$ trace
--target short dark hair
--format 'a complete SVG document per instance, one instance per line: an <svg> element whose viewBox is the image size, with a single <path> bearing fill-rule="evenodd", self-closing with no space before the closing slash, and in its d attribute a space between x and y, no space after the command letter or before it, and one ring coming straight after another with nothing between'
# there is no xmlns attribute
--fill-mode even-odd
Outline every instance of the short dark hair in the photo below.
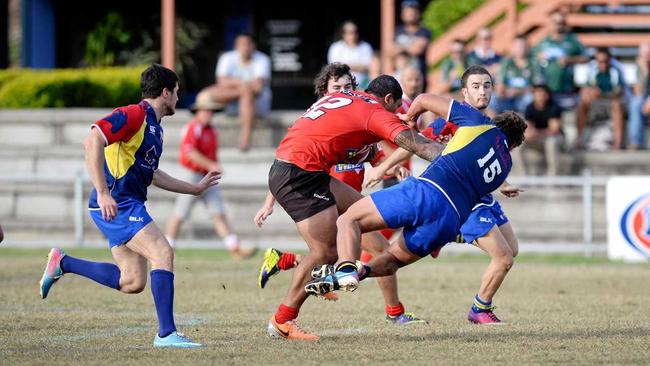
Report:
<svg viewBox="0 0 650 366"><path fill-rule="evenodd" d="M395 99L401 99L403 92L401 87L398 81L393 77L389 75L383 75L379 76L371 81L366 90L366 92L382 99L388 94L392 94Z"/></svg>
<svg viewBox="0 0 650 366"><path fill-rule="evenodd" d="M605 54L609 56L611 56L610 52L608 47L597 47L595 51L594 56L599 53Z"/></svg>
<svg viewBox="0 0 650 366"><path fill-rule="evenodd" d="M493 79L491 74L488 71L488 70L481 66L477 65L473 65L466 69L461 78L461 87L466 89L467 85L467 81L470 75L488 75L490 78L490 80L493 84Z"/></svg>
<svg viewBox="0 0 650 366"><path fill-rule="evenodd" d="M142 98L156 98L162 94L163 89L168 89L169 91L173 91L179 80L177 74L173 71L159 64L153 63L141 73L141 82Z"/></svg>
<svg viewBox="0 0 650 366"><path fill-rule="evenodd" d="M493 120L495 124L506 136L506 140L510 149L514 149L522 144L525 138L524 135L527 125L523 118L517 113L513 111L506 111L497 115Z"/></svg>
<svg viewBox="0 0 650 366"><path fill-rule="evenodd" d="M355 77L352 73L351 68L346 64L338 62L333 62L333 63L323 66L314 80L314 93L319 97L324 96L327 92L328 81L331 79L337 80L341 77L348 75L351 80L353 90L356 90L358 85Z"/></svg>

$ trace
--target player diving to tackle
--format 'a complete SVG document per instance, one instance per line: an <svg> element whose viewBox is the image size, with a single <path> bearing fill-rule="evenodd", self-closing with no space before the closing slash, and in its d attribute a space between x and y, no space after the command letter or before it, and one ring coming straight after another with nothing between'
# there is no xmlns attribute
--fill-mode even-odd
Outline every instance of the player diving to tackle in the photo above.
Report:
<svg viewBox="0 0 650 366"><path fill-rule="evenodd" d="M398 185L372 194L353 204L337 221L337 248L340 262L335 266L328 266L320 272L327 274L309 282L304 288L308 293L319 295L335 290L355 291L359 281L367 277L379 277L395 273L398 269L418 260L455 239L462 223L466 221L474 207L482 197L502 186L512 166L510 151L523 143L526 125L522 118L513 112L502 113L491 120L476 109L444 97L431 94L424 94L417 97L406 115L401 116L404 121L413 121L418 115L427 110L446 117L447 121L453 121L460 127L441 155L417 178L411 177ZM360 255L359 238L362 233L387 228L404 227L404 240L391 245L388 250L363 267L357 261ZM486 77L491 84L491 79L488 73Z"/></svg>
<svg viewBox="0 0 650 366"><path fill-rule="evenodd" d="M481 324L499 323L500 319L492 311L492 300L512 265L515 257L518 253L518 242L511 224L499 204L491 195L482 196L480 202L473 209L468 219L461 225L459 242L472 243L490 255L491 261L484 273L479 290L475 296L467 318L471 322ZM461 81L464 103L484 113L490 102L493 90L492 80L486 69L479 66L471 66L465 73ZM449 141L459 127L454 123L438 117L420 132L426 137L441 142ZM387 160L368 173L368 181L367 185L371 186L375 183L381 181L384 171L401 158L397 155ZM500 189L506 197L515 197L523 190L505 183ZM400 155L411 157L411 153L401 150Z"/></svg>

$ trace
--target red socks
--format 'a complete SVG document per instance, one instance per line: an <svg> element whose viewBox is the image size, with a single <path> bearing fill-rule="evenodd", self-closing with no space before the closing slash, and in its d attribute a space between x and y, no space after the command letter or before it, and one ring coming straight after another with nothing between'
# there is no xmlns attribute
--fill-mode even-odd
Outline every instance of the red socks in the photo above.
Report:
<svg viewBox="0 0 650 366"><path fill-rule="evenodd" d="M299 313L299 309L291 307L281 304L278 309L275 315L275 319L278 324L283 324L289 321L296 319Z"/></svg>
<svg viewBox="0 0 650 366"><path fill-rule="evenodd" d="M401 315L405 310L401 302L397 305L393 306L387 304L385 310L387 315L394 317Z"/></svg>
<svg viewBox="0 0 650 366"><path fill-rule="evenodd" d="M380 233L388 240L390 240L394 232L394 230L387 228L380 230Z"/></svg>
<svg viewBox="0 0 650 366"><path fill-rule="evenodd" d="M296 255L293 253L288 252L284 252L281 257L279 262L278 263L278 267L282 270L288 270L295 267L296 265L295 261Z"/></svg>

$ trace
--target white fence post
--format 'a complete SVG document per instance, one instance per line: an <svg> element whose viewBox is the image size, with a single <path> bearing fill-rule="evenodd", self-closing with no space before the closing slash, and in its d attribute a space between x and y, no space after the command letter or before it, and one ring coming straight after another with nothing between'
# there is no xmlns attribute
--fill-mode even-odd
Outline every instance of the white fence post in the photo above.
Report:
<svg viewBox="0 0 650 366"><path fill-rule="evenodd" d="M585 257L593 257L593 197L592 193L593 189L593 183L590 169L584 169L582 174L583 180L582 184L583 188L582 196L583 204L583 239L585 247Z"/></svg>
<svg viewBox="0 0 650 366"><path fill-rule="evenodd" d="M74 221L75 241L77 246L84 247L84 226L83 217L84 213L83 188L83 173L78 171L74 179Z"/></svg>

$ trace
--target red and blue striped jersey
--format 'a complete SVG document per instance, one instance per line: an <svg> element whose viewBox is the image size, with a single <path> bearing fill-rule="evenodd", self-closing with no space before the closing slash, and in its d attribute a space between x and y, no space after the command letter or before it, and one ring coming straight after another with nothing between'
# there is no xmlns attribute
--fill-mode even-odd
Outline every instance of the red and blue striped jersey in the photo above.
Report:
<svg viewBox="0 0 650 366"><path fill-rule="evenodd" d="M104 150L105 159L104 170L107 185L113 198L119 204L128 200L147 201L147 188L152 182L154 172L158 167L163 145L163 130L156 116L154 109L144 100L137 104L116 108L111 114L94 123L91 128L98 128L105 140L106 146ZM96 189L92 190L88 206L92 208L98 207Z"/></svg>

